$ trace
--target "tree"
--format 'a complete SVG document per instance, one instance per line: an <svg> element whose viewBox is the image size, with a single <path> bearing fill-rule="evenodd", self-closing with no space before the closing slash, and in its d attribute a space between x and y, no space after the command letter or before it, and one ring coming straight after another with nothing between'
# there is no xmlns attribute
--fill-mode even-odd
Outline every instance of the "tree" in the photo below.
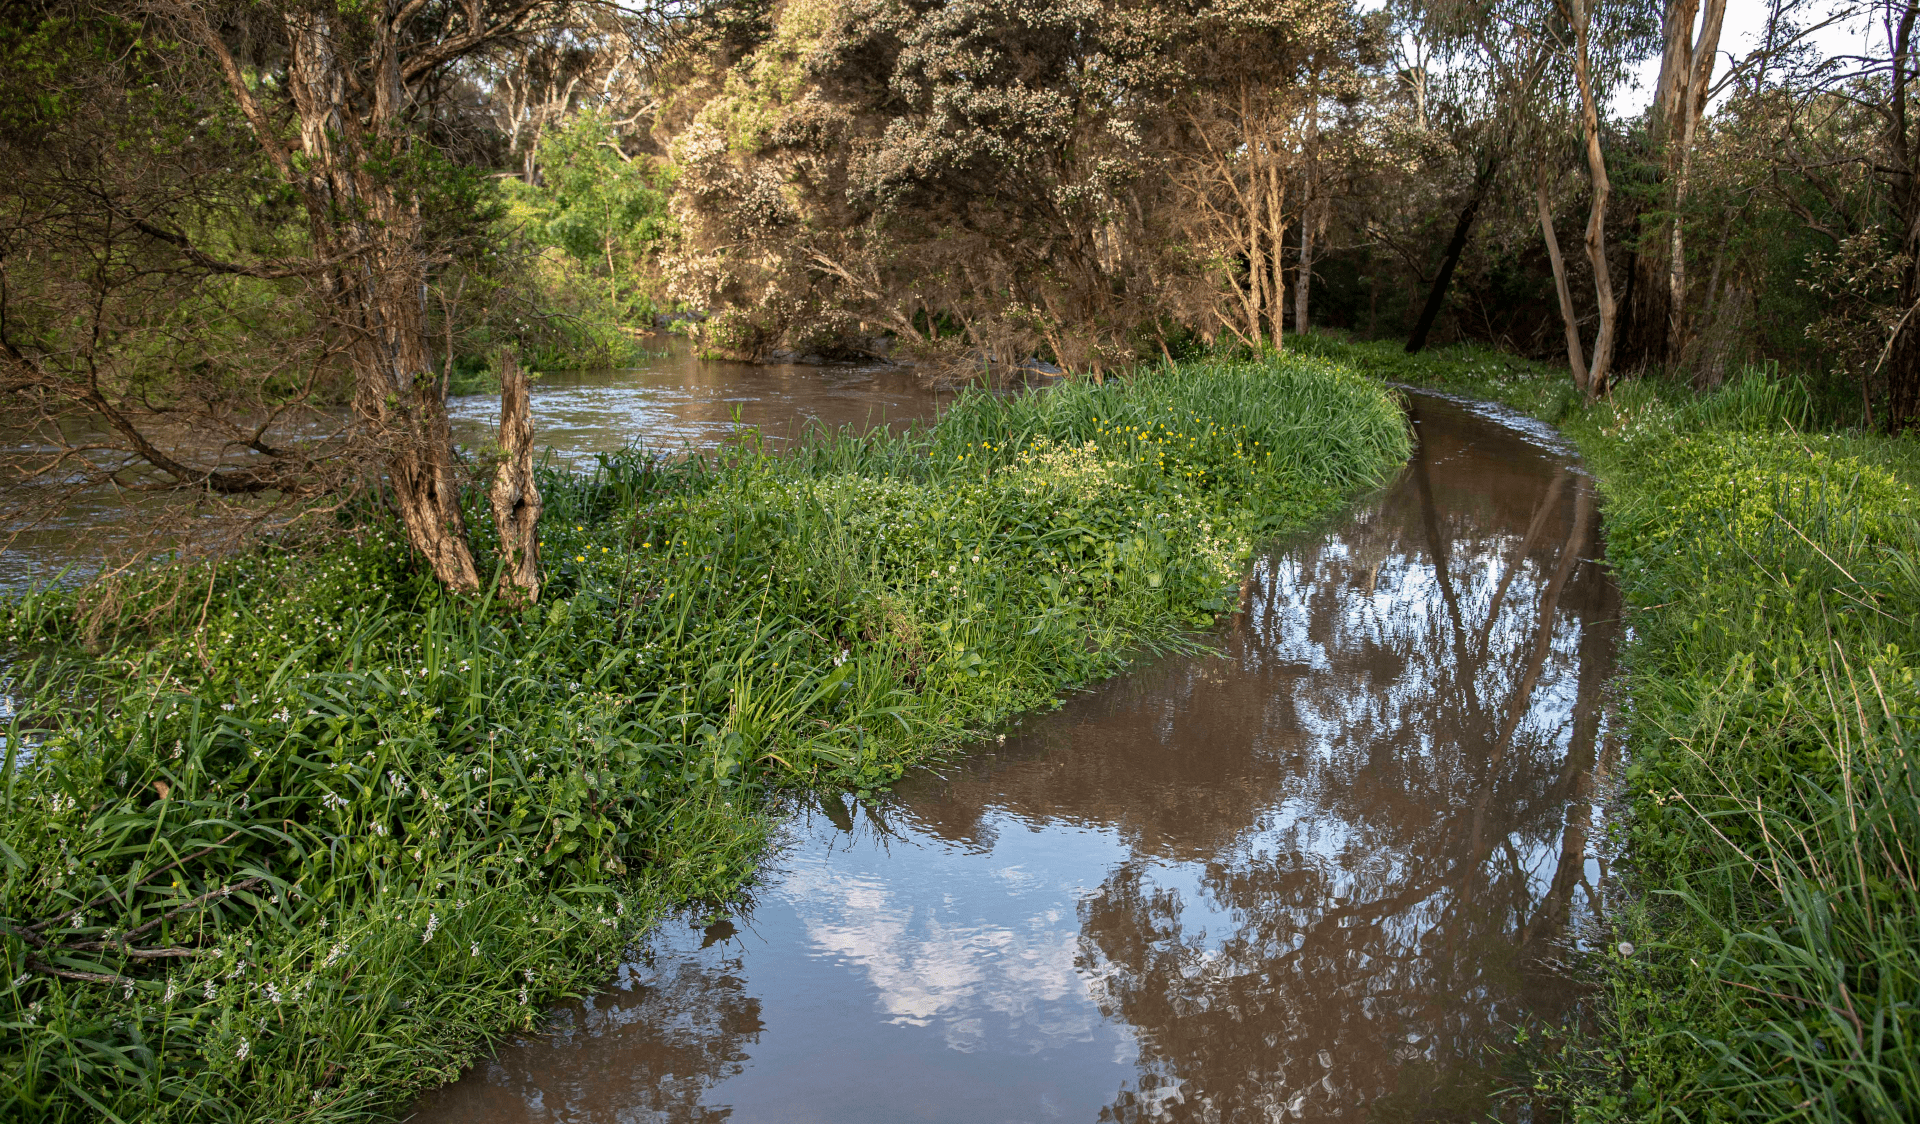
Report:
<svg viewBox="0 0 1920 1124"><path fill-rule="evenodd" d="M434 376L425 294L437 251L427 225L446 168L420 134L420 107L430 106L452 63L515 41L537 26L565 14L553 0L477 0L465 6L416 0L369 5L250 7L223 13L175 0L161 0L154 10L211 58L267 160L298 201L307 221L308 244L354 381L352 407L384 454L387 481L409 540L445 587L462 592L478 589L479 579L467 541L443 388ZM276 50L245 67L229 42L247 32L274 37ZM257 81L268 70L274 82Z"/></svg>
<svg viewBox="0 0 1920 1124"><path fill-rule="evenodd" d="M52 44L59 66L28 65L8 74L15 110L6 121L13 207L0 246L0 345L12 407L59 446L25 474L29 479L280 502L329 496L376 473L412 544L444 587L464 593L480 586L461 508L461 483L445 406L444 364L435 364L430 296L437 277L455 262L486 259L493 213L475 157L484 165L491 130L477 64L567 26L586 6L559 0L384 0L383 4L205 4L181 0L83 2L33 8L11 26L15 59L25 61ZM69 159L35 160L51 146Z"/></svg>
<svg viewBox="0 0 1920 1124"><path fill-rule="evenodd" d="M1696 138L1706 110L1726 8L1724 0L1666 0L1662 16L1662 58L1654 100L1648 112L1648 143L1663 173L1660 207L1642 217L1643 226L1630 282L1631 302L1624 319L1623 358L1636 365L1664 362L1678 357L1684 345L1687 296L1685 225L1681 218L1691 184Z"/></svg>

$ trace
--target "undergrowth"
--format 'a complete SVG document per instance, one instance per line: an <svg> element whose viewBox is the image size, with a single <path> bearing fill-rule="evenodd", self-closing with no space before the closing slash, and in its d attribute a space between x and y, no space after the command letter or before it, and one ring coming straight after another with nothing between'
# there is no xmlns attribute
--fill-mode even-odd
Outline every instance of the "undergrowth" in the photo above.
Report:
<svg viewBox="0 0 1920 1124"><path fill-rule="evenodd" d="M1500 369L1472 352L1408 358L1381 345L1324 344L1320 349L1390 378L1495 398L1563 425L1596 474L1607 503L1607 553L1633 611L1623 684L1632 763L1622 779L1612 836L1627 866L1586 969L1599 987L1579 1023L1546 1043L1532 1093L1551 1093L1574 1119L1667 1121L1912 1120L1920 1110L1920 684L1920 439L1808 430L1817 412L1801 387L1755 371L1706 396L1652 381L1629 381L1593 408L1576 407L1563 372L1515 359Z"/></svg>
<svg viewBox="0 0 1920 1124"><path fill-rule="evenodd" d="M776 792L800 785L880 787L910 766L1152 651L1187 645L1223 610L1254 542L1382 479L1409 451L1400 411L1379 384L1324 362L1292 359L1253 364L1203 364L1010 399L965 395L930 432L820 435L780 458L749 440L711 457L610 456L584 476L544 475L546 593L524 611L443 596L412 562L391 527L365 523L322 549L265 551L213 567L159 569L103 592L40 591L5 606L15 700L0 791L6 993L0 1004L0 1112L31 1120L346 1120L382 1116L421 1087L452 1078L493 1036L537 1024L543 1004L601 981L625 946L665 907L724 900L753 875Z"/></svg>

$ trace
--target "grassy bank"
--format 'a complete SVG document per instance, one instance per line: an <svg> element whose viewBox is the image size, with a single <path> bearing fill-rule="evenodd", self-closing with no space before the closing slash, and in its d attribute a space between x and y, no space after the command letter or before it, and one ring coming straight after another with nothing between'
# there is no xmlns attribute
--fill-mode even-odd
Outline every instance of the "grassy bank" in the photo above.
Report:
<svg viewBox="0 0 1920 1124"><path fill-rule="evenodd" d="M773 793L813 783L866 789L1150 651L1182 644L1226 608L1254 541L1309 519L1392 470L1408 452L1403 419L1379 384L1322 362L1292 359L1262 365L1193 365L1102 387L1074 385L1016 399L964 397L933 432L819 439L777 459L748 443L703 460L608 457L592 475L545 478L548 587L540 607L516 612L445 598L412 566L393 531L367 525L319 550L265 552L211 569L158 571L89 606L71 593L39 593L6 607L16 703L0 795L7 994L0 1002L0 1104L8 1118L44 1120L349 1120L392 1112L414 1089L450 1078L491 1036L536 1023L543 1003L598 983L626 943L665 907L726 898L753 874Z"/></svg>
<svg viewBox="0 0 1920 1124"><path fill-rule="evenodd" d="M1551 1044L1540 1081L1583 1120L1912 1120L1920 1105L1920 679L1920 439L1807 431L1810 403L1789 384L1751 376L1704 397L1642 381L1618 387L1611 401L1580 410L1556 369L1473 349L1407 358L1396 345L1320 342L1309 347L1392 379L1495 398L1559 424L1584 454L1606 497L1607 553L1633 609L1624 685L1630 752L1614 833L1629 873L1603 946L1590 965L1603 986L1579 1033Z"/></svg>

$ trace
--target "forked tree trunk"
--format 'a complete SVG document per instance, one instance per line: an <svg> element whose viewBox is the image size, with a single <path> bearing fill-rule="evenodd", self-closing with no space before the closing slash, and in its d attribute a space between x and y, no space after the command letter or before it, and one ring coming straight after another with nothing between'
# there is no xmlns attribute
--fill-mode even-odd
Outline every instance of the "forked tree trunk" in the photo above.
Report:
<svg viewBox="0 0 1920 1124"><path fill-rule="evenodd" d="M533 431L530 417L529 380L512 352L505 352L501 361L501 414L499 442L503 457L490 491L491 510L499 538L503 570L500 580L500 596L510 603L530 603L537 600L540 590L538 524L543 505L532 470Z"/></svg>
<svg viewBox="0 0 1920 1124"><path fill-rule="evenodd" d="M1565 334L1569 367L1577 390L1585 397L1587 391L1588 376L1578 322L1567 278L1565 266L1554 225L1548 181L1544 166L1536 181L1536 200L1538 213L1555 283Z"/></svg>
<svg viewBox="0 0 1920 1124"><path fill-rule="evenodd" d="M1659 228L1639 247L1628 289L1629 308L1622 324L1622 361L1655 364L1680 360L1687 341L1687 277L1685 235L1681 214L1689 194L1695 137L1704 111L1726 9L1726 0L1705 0L1703 13L1702 0L1667 0L1663 14L1664 39L1661 68L1649 125L1652 143L1663 159L1664 183L1659 205L1666 213Z"/></svg>

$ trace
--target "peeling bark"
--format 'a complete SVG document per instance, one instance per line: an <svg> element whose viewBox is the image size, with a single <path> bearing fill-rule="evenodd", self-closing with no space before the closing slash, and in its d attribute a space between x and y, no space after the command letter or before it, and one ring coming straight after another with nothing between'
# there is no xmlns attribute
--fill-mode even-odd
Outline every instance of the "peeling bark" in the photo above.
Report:
<svg viewBox="0 0 1920 1124"><path fill-rule="evenodd" d="M501 412L499 442L503 455L491 487L490 500L503 566L500 581L501 599L516 604L536 602L540 591L538 524L544 506L533 475L533 430L530 416L529 379L512 352L506 352L501 359Z"/></svg>

